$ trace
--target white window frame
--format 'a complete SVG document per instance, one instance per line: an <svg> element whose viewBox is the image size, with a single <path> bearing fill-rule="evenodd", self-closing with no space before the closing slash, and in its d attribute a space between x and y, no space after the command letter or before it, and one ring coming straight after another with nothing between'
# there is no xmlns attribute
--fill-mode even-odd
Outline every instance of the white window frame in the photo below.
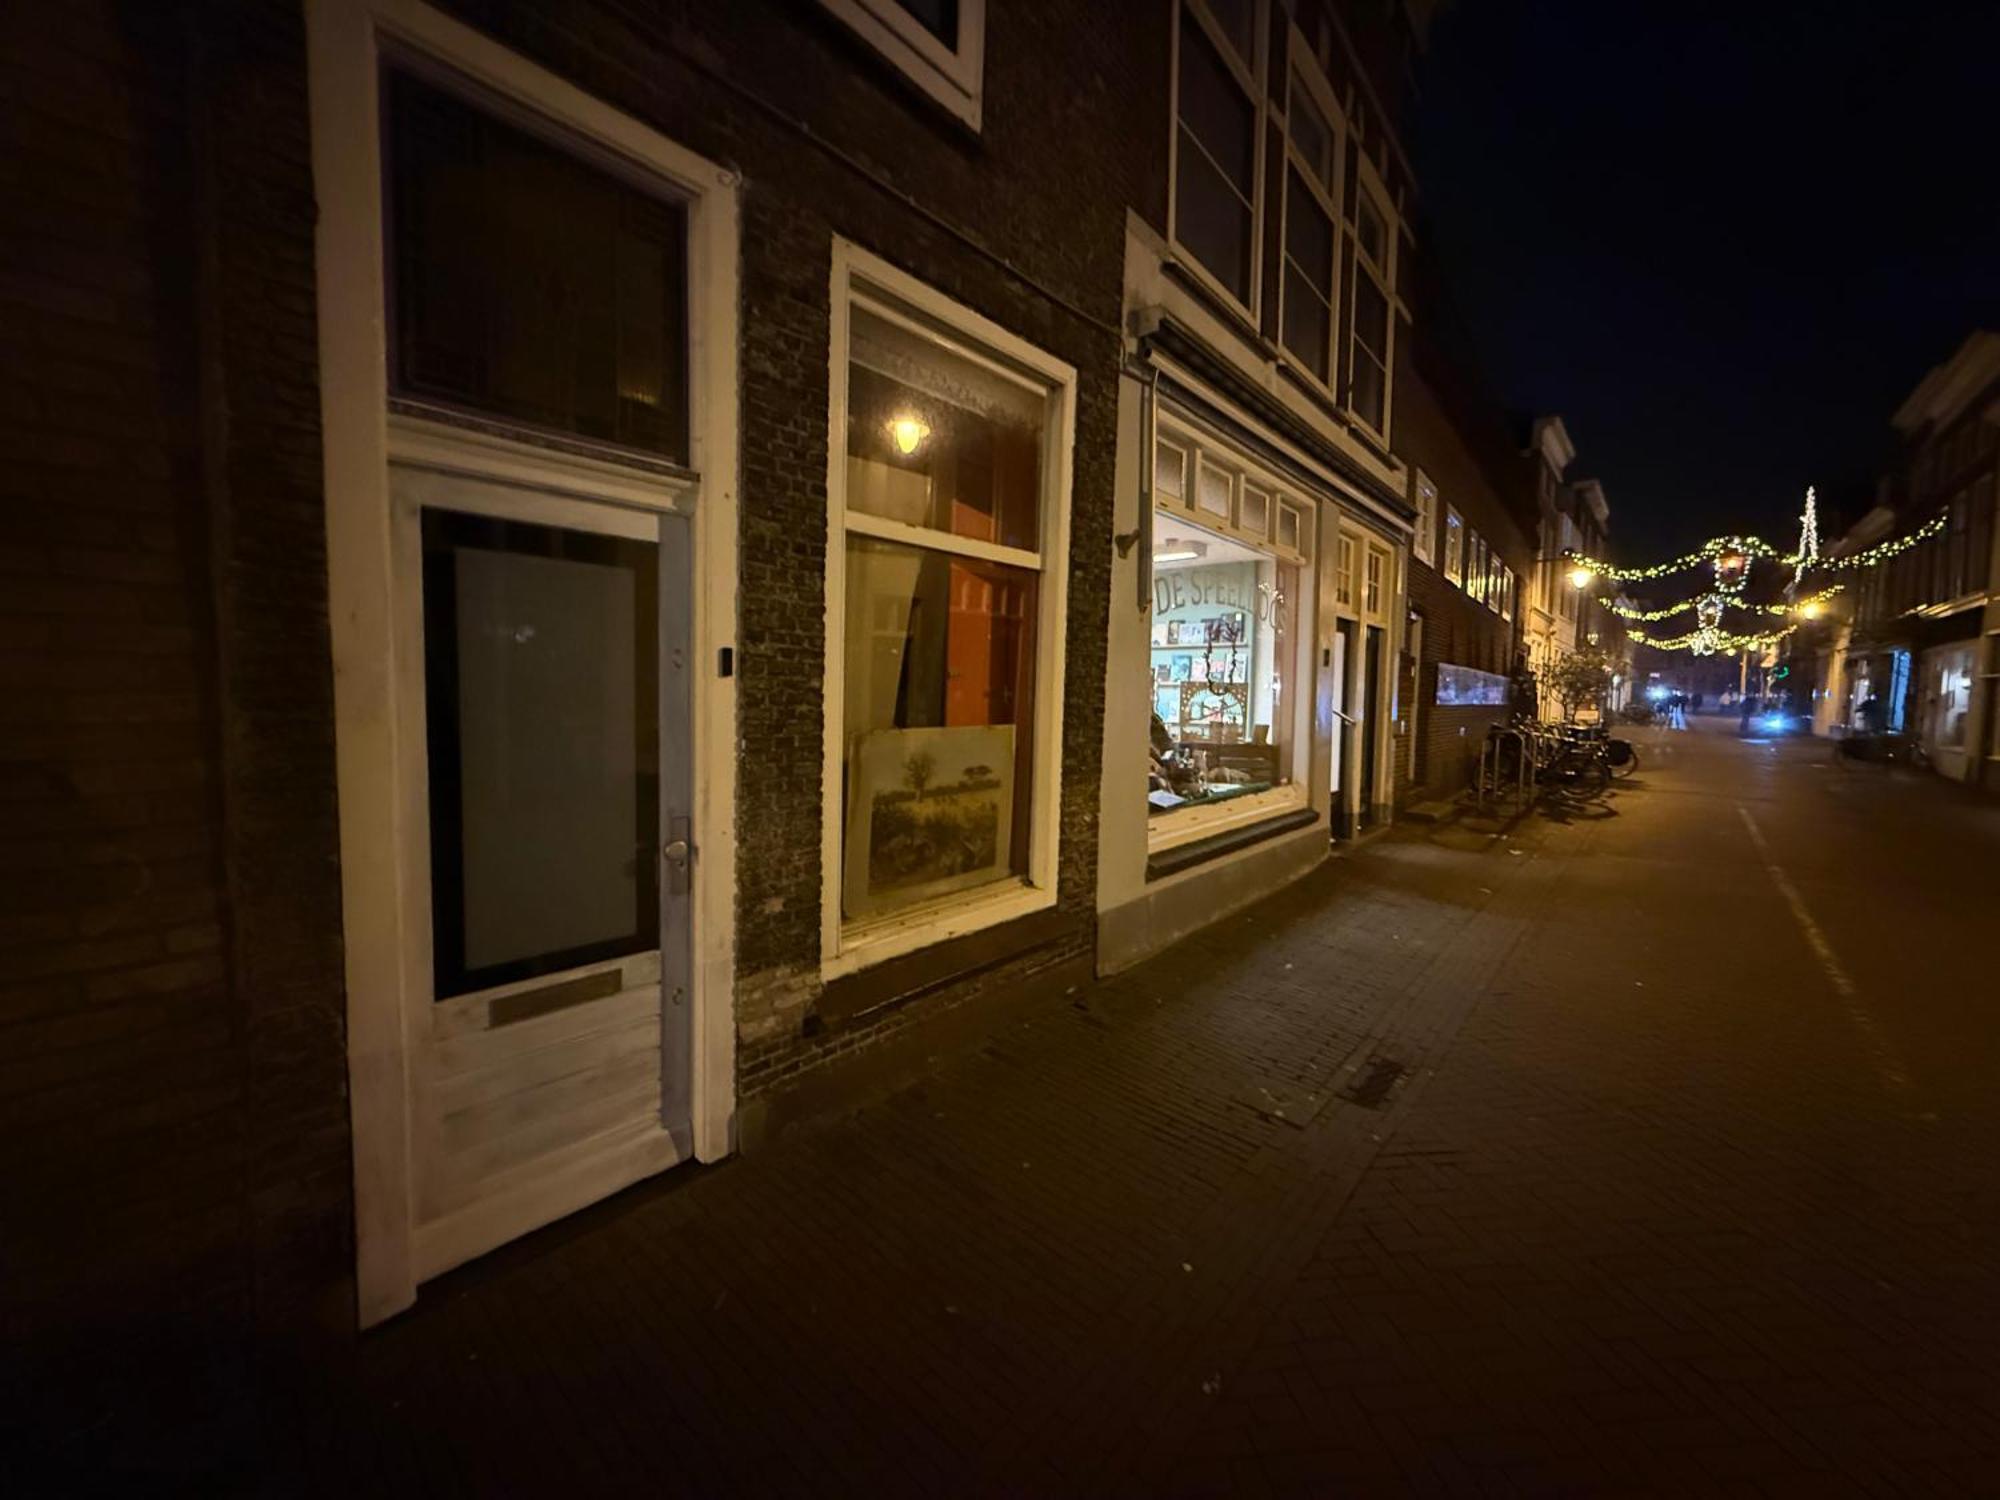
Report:
<svg viewBox="0 0 2000 1500"><path fill-rule="evenodd" d="M1389 191L1364 151L1355 155L1359 168L1355 181L1356 213L1348 229L1353 248L1349 266L1348 307L1350 311L1347 340L1343 344L1343 406L1354 424L1386 446L1393 423L1393 397L1397 314L1396 278L1401 219L1390 205ZM1385 306L1382 415L1379 429L1369 422L1354 405L1353 366L1359 319L1353 316L1356 278L1367 274L1382 293ZM1383 225L1384 262L1378 263L1363 254L1358 230L1361 198L1367 197Z"/></svg>
<svg viewBox="0 0 2000 1500"><path fill-rule="evenodd" d="M959 36L956 50L946 46L895 0L819 0L820 5L839 19L929 97L976 132L982 130L985 0L959 0Z"/></svg>
<svg viewBox="0 0 2000 1500"><path fill-rule="evenodd" d="M1285 167L1280 183L1277 296L1279 305L1276 343L1287 366L1337 405L1342 371L1344 309L1340 286L1344 216L1340 207L1346 179L1347 114L1295 23L1288 27L1288 62L1285 85ZM1289 255L1288 241L1291 171L1294 166L1327 217L1331 234L1332 280L1325 289L1328 299L1328 347L1325 352L1328 376L1324 379L1301 363L1284 338L1284 303ZM1291 133L1292 98L1296 83L1303 81L1330 133L1333 156L1331 184L1321 183L1299 151Z"/></svg>
<svg viewBox="0 0 2000 1500"><path fill-rule="evenodd" d="M1433 562L1437 521L1438 495L1434 482L1420 468L1412 467L1413 479L1412 495L1417 513L1413 541L1413 548L1416 558L1427 565Z"/></svg>
<svg viewBox="0 0 2000 1500"><path fill-rule="evenodd" d="M1171 17L1169 96L1169 171L1166 236L1177 264L1226 305L1237 310L1254 325L1260 317L1264 253L1266 140L1269 100L1260 80L1265 76L1268 47L1267 0L1250 0L1254 7L1256 57L1246 63L1202 0L1177 0ZM1177 238L1180 136L1179 93L1181 12L1191 12L1253 105L1254 144L1250 247L1250 297L1247 304Z"/></svg>
<svg viewBox="0 0 2000 1500"><path fill-rule="evenodd" d="M1357 584L1357 558L1355 538L1343 532L1338 539L1337 564L1335 574L1335 604L1338 609L1351 613L1355 611Z"/></svg>
<svg viewBox="0 0 2000 1500"><path fill-rule="evenodd" d="M1262 469L1237 450L1162 411L1157 442L1189 453L1191 471L1198 462L1233 473L1232 492L1239 496L1246 484L1273 495L1270 536L1261 538L1192 505L1156 502L1156 509L1185 517L1190 524L1243 541L1282 563L1296 566L1298 580L1292 627L1294 660L1289 681L1308 685L1312 678L1315 596L1314 506L1275 474ZM1267 791L1147 816L1147 853L1154 854L1309 806L1309 771L1312 742L1312 692L1294 686L1291 729L1295 760L1291 778ZM1291 548L1278 541L1278 509L1296 510L1299 520L1299 546Z"/></svg>
<svg viewBox="0 0 2000 1500"><path fill-rule="evenodd" d="M1070 509L1077 387L1075 368L847 240L836 238L832 248L824 652L821 973L829 979L926 946L1052 907L1057 900ZM844 702L847 535L853 532L1033 570L1038 574L1033 738L1027 874L859 922L843 919L845 742ZM869 296L870 290L913 309L936 326L922 335L946 350L1022 382L1022 370L1043 384L1051 401L1044 441L1038 547L1033 551L973 540L866 514L846 507L849 312L858 302L876 315L902 316Z"/></svg>
<svg viewBox="0 0 2000 1500"><path fill-rule="evenodd" d="M693 659L712 663L736 641L739 178L419 0L307 0L305 11L316 202L317 314L331 644L333 656L350 1105L354 1143L357 1315L365 1328L411 1304L421 1275L413 1089L418 1086L417 1050L429 1024L428 875L412 863L420 830L403 798L412 746L397 707L412 661L407 628L397 617L391 453L527 483L535 472L590 473L596 496L639 509L660 505L659 487L613 463L549 459L541 450L389 418L379 86L384 49L435 61L579 142L608 152L687 196L691 487L676 493L691 504ZM730 1153L735 1113L735 679L699 670L691 682L694 861L691 921L691 1109L694 1156L712 1162ZM645 1164L623 1159L559 1185L573 1207L633 1180Z"/></svg>
<svg viewBox="0 0 2000 1500"><path fill-rule="evenodd" d="M1448 504L1445 511L1443 571L1448 582L1462 587L1466 557L1467 529L1459 512Z"/></svg>

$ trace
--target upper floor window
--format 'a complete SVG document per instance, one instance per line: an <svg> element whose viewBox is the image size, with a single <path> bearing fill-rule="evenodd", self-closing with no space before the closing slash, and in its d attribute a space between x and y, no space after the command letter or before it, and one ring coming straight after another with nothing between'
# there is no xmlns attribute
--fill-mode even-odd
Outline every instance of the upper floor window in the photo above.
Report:
<svg viewBox="0 0 2000 1500"><path fill-rule="evenodd" d="M1417 512L1413 542L1413 550L1418 560L1427 563L1433 560L1437 512L1437 491L1433 482L1420 470L1414 470L1413 495Z"/></svg>
<svg viewBox="0 0 2000 1500"><path fill-rule="evenodd" d="M1462 580L1464 561L1464 523L1455 508L1447 507L1444 540L1443 570L1448 581L1458 585Z"/></svg>
<svg viewBox="0 0 2000 1500"><path fill-rule="evenodd" d="M1284 176L1284 252L1281 290L1281 333L1286 350L1322 384L1332 384L1337 299L1339 162L1341 137L1335 122L1341 117L1330 92L1301 62L1291 69L1286 116L1287 161Z"/></svg>
<svg viewBox="0 0 2000 1500"><path fill-rule="evenodd" d="M384 77L391 298L390 383L393 393L467 408L562 433L645 450L684 464L688 459L687 207L394 68Z"/></svg>
<svg viewBox="0 0 2000 1500"><path fill-rule="evenodd" d="M1390 216L1366 181L1366 170L1356 192L1351 333L1349 341L1348 406L1357 419L1378 434L1386 433L1388 398L1388 372L1391 354L1391 289L1393 285L1393 245Z"/></svg>
<svg viewBox="0 0 2000 1500"><path fill-rule="evenodd" d="M985 0L820 0L821 4L897 68L924 93L976 131L982 127Z"/></svg>
<svg viewBox="0 0 2000 1500"><path fill-rule="evenodd" d="M1256 240L1260 206L1259 170L1258 0L1182 0L1177 36L1176 121L1172 195L1172 237L1243 309L1254 310L1256 297Z"/></svg>

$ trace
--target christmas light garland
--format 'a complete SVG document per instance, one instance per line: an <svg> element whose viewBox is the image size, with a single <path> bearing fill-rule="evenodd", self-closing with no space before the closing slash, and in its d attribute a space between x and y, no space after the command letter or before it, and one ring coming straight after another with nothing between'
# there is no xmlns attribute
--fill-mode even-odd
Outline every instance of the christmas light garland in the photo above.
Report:
<svg viewBox="0 0 2000 1500"><path fill-rule="evenodd" d="M1795 624L1773 632L1744 634L1706 626L1676 637L1653 637L1638 629L1628 632L1629 639L1662 650L1687 650L1697 655L1728 654L1746 650L1764 650L1793 633L1799 627Z"/></svg>
<svg viewBox="0 0 2000 1500"><path fill-rule="evenodd" d="M1789 603L1754 605L1717 593L1707 594L1659 609L1643 609L1622 603L1608 596L1598 597L1597 604L1621 619L1655 623L1688 612L1697 612L1706 601L1719 598L1723 605L1747 611L1781 616L1819 604L1845 591L1845 585L1833 585L1816 593Z"/></svg>
<svg viewBox="0 0 2000 1500"><path fill-rule="evenodd" d="M1756 536L1726 536L1711 539L1696 550L1659 565L1624 569L1579 553L1567 554L1574 568L1616 582L1643 581L1670 576L1707 562L1712 563L1731 557L1773 560L1791 568L1856 569L1887 560L1943 531L1947 518L1942 512L1917 529L1850 556L1830 558L1817 555L1816 517L1799 551L1784 553ZM1738 571L1747 577L1746 565Z"/></svg>

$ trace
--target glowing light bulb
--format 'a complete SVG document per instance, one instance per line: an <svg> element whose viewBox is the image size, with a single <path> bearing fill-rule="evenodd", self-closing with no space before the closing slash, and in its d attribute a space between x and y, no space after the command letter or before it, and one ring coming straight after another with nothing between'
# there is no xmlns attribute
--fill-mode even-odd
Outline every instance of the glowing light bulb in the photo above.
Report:
<svg viewBox="0 0 2000 1500"><path fill-rule="evenodd" d="M1579 564L1570 569L1568 575L1569 581L1574 588L1580 591L1588 587L1595 575L1593 570L1586 566Z"/></svg>
<svg viewBox="0 0 2000 1500"><path fill-rule="evenodd" d="M931 430L927 423L915 415L905 413L892 418L887 424L888 432L898 452L905 456L911 456L930 434Z"/></svg>
<svg viewBox="0 0 2000 1500"><path fill-rule="evenodd" d="M1808 601L1799 607L1799 612L1802 617L1809 620L1817 618L1822 611L1822 605L1816 601Z"/></svg>

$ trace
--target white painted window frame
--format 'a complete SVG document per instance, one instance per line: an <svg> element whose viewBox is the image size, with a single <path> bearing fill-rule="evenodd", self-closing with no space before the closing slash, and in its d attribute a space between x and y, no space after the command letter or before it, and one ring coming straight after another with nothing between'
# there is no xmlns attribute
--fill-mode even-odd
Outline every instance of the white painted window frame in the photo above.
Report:
<svg viewBox="0 0 2000 1500"><path fill-rule="evenodd" d="M1169 173L1166 236L1176 264L1194 278L1212 295L1257 326L1262 299L1265 217L1266 136L1269 101L1261 81L1266 73L1268 42L1267 0L1254 0L1257 56L1246 63L1202 0L1176 0L1171 20L1169 91ZM1180 242L1176 234L1179 187L1180 120L1178 106L1181 11L1191 13L1253 103L1255 137L1250 248L1250 298L1247 304L1203 264L1192 250Z"/></svg>
<svg viewBox="0 0 2000 1500"><path fill-rule="evenodd" d="M1314 522L1315 507L1274 473L1169 412L1160 413L1157 441L1189 453L1191 471L1198 463L1225 470L1232 475L1232 494L1239 494L1246 483L1269 492L1273 496L1270 534L1263 538L1191 506L1162 503L1157 507L1186 517L1191 524L1229 536L1297 569L1297 592L1293 618L1294 654L1289 680L1294 683L1290 731L1295 761L1290 780L1265 792L1167 811L1147 818L1147 848L1150 855L1309 806L1308 769L1312 744L1312 683L1317 612ZM1290 548L1277 541L1276 512L1281 505L1294 509L1299 515L1299 546Z"/></svg>
<svg viewBox="0 0 2000 1500"><path fill-rule="evenodd" d="M1357 152L1356 211L1348 230L1353 249L1349 266L1347 339L1343 345L1343 408L1357 427L1387 446L1393 425L1395 351L1398 314L1397 277L1401 219L1392 206L1386 185L1365 152ZM1355 279L1366 275L1380 289L1386 307L1382 420L1378 430L1354 406L1352 369L1356 354L1359 320L1354 315ZM1358 231L1360 204L1365 195L1383 225L1384 258L1379 262L1363 253Z"/></svg>
<svg viewBox="0 0 2000 1500"><path fill-rule="evenodd" d="M1468 532L1462 516L1454 507L1447 505L1445 509L1445 525L1443 547L1442 570L1446 579L1455 586L1462 587L1466 560Z"/></svg>
<svg viewBox="0 0 2000 1500"><path fill-rule="evenodd" d="M840 20L930 98L977 133L983 126L983 72L986 0L959 0L959 36L957 49L948 47L893 0L818 0L821 6Z"/></svg>
<svg viewBox="0 0 2000 1500"><path fill-rule="evenodd" d="M692 492L693 786L696 851L692 909L692 1132L695 1157L708 1162L729 1154L734 1123L735 682L713 668L736 634L738 182L735 176L419 0L306 0L316 224L317 303L335 709L350 1093L355 1164L357 1317L367 1327L411 1304L418 1280L411 1108L414 1053L429 1017L414 1014L408 969L417 931L427 930L428 888L409 869L412 810L402 797L411 728L397 714L397 685L415 647L396 626L390 460L422 453L489 473L545 462L460 432L390 423L378 86L384 46L443 64L476 86L684 195L689 215L690 465L698 477ZM596 471L597 492L636 505L656 485L638 470L629 481ZM572 474L594 461L563 456L557 466Z"/></svg>
<svg viewBox="0 0 2000 1500"><path fill-rule="evenodd" d="M1340 206L1345 185L1348 123L1346 111L1295 23L1288 26L1285 127L1286 172L1281 175L1278 242L1279 253L1277 343L1288 368L1338 407L1345 325L1340 283L1344 217ZM1327 380L1297 362L1298 356L1284 341L1285 270L1289 261L1288 226L1291 209L1291 167L1295 166L1329 222L1332 242L1332 280L1325 289L1329 302ZM1301 79L1333 138L1332 184L1321 183L1298 149L1291 131L1293 92Z"/></svg>
<svg viewBox="0 0 2000 1500"><path fill-rule="evenodd" d="M1412 545L1417 560L1428 565L1433 562L1435 540L1437 528L1438 492L1435 484L1424 471L1413 466L1412 496L1417 514Z"/></svg>
<svg viewBox="0 0 2000 1500"><path fill-rule="evenodd" d="M1055 905L1057 891L1062 775L1062 737L1069 573L1069 525L1078 378L1073 367L847 240L835 238L832 246L824 649L821 968L825 980ZM855 924L842 916L846 573L850 531L1032 569L1039 575L1028 867L1026 879L1009 879ZM898 301L937 325L921 334L952 353L978 360L1020 381L1023 370L1045 386L1050 405L1045 439L1038 549L1031 551L980 542L863 514L846 506L849 311L859 301L879 316L885 302L868 297L870 287L883 299ZM1018 367L1008 371L992 354Z"/></svg>

